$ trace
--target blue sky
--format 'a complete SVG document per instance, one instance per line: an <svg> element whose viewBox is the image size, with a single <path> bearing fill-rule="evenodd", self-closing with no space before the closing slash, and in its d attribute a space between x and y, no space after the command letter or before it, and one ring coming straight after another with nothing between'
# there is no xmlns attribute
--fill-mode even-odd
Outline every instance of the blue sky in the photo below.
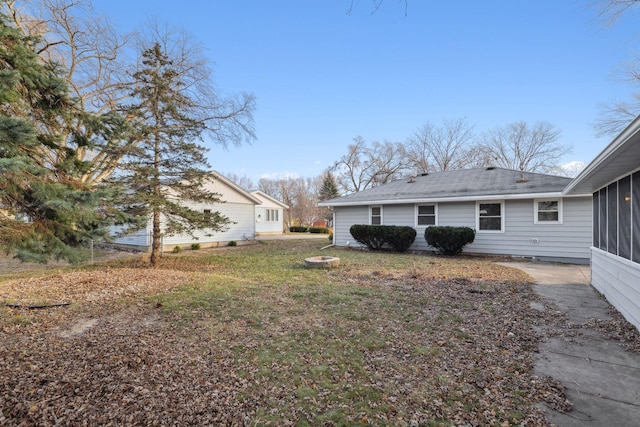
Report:
<svg viewBox="0 0 640 427"><path fill-rule="evenodd" d="M352 14L347 14L352 0L190 0L181 2L158 0L93 0L96 9L105 13L120 31L131 31L151 15L168 24L183 27L204 46L214 65L214 79L221 93L253 92L257 99L256 124L258 141L238 148L211 146L209 159L213 169L257 180L262 176L289 174L311 177L318 175L340 157L358 134L368 141L403 141L426 122L439 123L444 119L465 117L477 133L516 121L549 121L563 131L560 142L575 147L564 160L590 162L610 139L596 138L593 125L604 102L629 98L634 87L618 78L621 67L637 53L640 42L640 12L626 17L610 28L600 24L590 0L488 1L441 1L409 0L406 16L403 0L386 0L374 15L371 0L354 0Z"/></svg>

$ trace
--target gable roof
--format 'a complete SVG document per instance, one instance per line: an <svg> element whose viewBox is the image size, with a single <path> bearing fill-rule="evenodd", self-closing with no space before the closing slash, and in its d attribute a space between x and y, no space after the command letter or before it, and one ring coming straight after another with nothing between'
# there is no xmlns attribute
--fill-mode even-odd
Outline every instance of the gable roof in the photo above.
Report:
<svg viewBox="0 0 640 427"><path fill-rule="evenodd" d="M586 193L584 192L592 193L596 190L637 169L640 165L640 114L591 162L585 168L565 189L565 194Z"/></svg>
<svg viewBox="0 0 640 427"><path fill-rule="evenodd" d="M446 171L420 175L412 179L408 178L399 180L363 191L319 203L320 206L339 206L381 204L416 203L427 202L448 201L537 198L548 197L560 197L564 188L571 182L571 178L492 167L486 168Z"/></svg>
<svg viewBox="0 0 640 427"><path fill-rule="evenodd" d="M267 201L271 202L271 203L281 207L284 209L289 209L289 206L261 191L257 190L256 191L252 191L250 194L259 199L262 201Z"/></svg>
<svg viewBox="0 0 640 427"><path fill-rule="evenodd" d="M217 180L219 181L236 192L242 197L248 199L251 203L259 205L262 204L262 201L239 186L218 172L216 171L211 171L210 174L213 178L214 181Z"/></svg>

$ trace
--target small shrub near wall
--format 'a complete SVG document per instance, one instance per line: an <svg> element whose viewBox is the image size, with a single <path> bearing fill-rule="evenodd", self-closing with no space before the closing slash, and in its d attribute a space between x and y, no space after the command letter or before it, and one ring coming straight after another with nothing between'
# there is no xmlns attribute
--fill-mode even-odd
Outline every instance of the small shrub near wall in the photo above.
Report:
<svg viewBox="0 0 640 427"><path fill-rule="evenodd" d="M404 226L378 225L363 225L355 224L350 229L350 233L356 241L365 245L372 250L377 250L381 249L386 245L390 246L395 250L399 252L405 252L415 240L416 232L412 227Z"/></svg>
<svg viewBox="0 0 640 427"><path fill-rule="evenodd" d="M475 231L468 227L434 226L430 226L425 231L425 238L428 244L446 255L456 255L460 254L466 245L473 242L475 237Z"/></svg>
<svg viewBox="0 0 640 427"><path fill-rule="evenodd" d="M308 228L304 226L291 226L290 228L289 226L289 231L293 233L300 232L302 232L303 233L308 231Z"/></svg>
<svg viewBox="0 0 640 427"><path fill-rule="evenodd" d="M309 227L308 231L310 232L308 233L323 234L329 234L329 229L326 227Z"/></svg>

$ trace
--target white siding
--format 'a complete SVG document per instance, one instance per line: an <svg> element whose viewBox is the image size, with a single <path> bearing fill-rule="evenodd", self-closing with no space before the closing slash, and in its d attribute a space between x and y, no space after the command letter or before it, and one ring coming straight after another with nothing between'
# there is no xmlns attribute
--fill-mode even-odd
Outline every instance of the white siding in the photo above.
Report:
<svg viewBox="0 0 640 427"><path fill-rule="evenodd" d="M504 215L506 220L504 232L494 233L476 233L475 242L465 248L466 252L520 256L583 262L588 262L591 243L591 197L565 198L563 202L563 224L534 224L534 201L530 199L505 201ZM415 227L417 235L411 250L431 250L424 238L425 226L416 227L415 204L383 205L383 225L402 225ZM464 226L476 229L476 202L442 202L437 204L437 225L446 226ZM352 224L369 224L369 209L366 205L356 207L335 207L335 221L336 245L343 246L349 241L354 242L348 230Z"/></svg>
<svg viewBox="0 0 640 427"><path fill-rule="evenodd" d="M591 280L594 287L605 296L608 301L617 308L620 313L631 323L640 330L640 264L635 263L596 248L591 248Z"/></svg>
<svg viewBox="0 0 640 427"><path fill-rule="evenodd" d="M228 230L223 232L213 232L211 237L205 235L209 233L205 230L196 231L197 240L193 239L188 235L165 236L163 239L163 246L167 246L184 245L194 243L200 243L203 247L212 246L207 244L214 243L236 241L253 240L255 236L255 222L254 217L255 213L254 204L226 203L221 204L208 205L198 204L190 204L190 208L198 210L204 213L204 209L209 209L213 212L219 212L227 217L236 224L230 224Z"/></svg>
<svg viewBox="0 0 640 427"><path fill-rule="evenodd" d="M256 230L255 230L257 234L282 234L283 230L283 219L284 213L282 208L276 207L272 207L256 206ZM267 209L277 211L278 219L277 221L267 221Z"/></svg>
<svg viewBox="0 0 640 427"><path fill-rule="evenodd" d="M135 232L124 236L119 237L114 240L114 243L124 245L135 247L144 248L151 245L151 231L150 222L148 222L147 227L143 227ZM121 226L112 226L110 229L110 233L112 236L116 235L122 231L123 227Z"/></svg>

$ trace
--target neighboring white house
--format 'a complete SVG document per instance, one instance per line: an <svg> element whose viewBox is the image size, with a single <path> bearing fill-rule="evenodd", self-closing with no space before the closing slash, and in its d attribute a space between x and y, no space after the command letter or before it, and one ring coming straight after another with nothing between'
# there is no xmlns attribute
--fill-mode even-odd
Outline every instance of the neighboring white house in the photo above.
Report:
<svg viewBox="0 0 640 427"><path fill-rule="evenodd" d="M195 233L197 240L186 234L181 234L163 237L162 242L163 251L171 251L175 246L188 247L194 243L199 243L202 248L213 247L224 245L231 241L241 244L245 242L254 240L256 233L256 207L261 204L261 200L241 188L217 172L211 172L212 180L207 181L205 189L220 194L221 203L209 204L187 202L191 208L199 210L205 215L214 212L218 212L229 218L232 222L226 231L213 232L202 230ZM130 247L141 250L148 250L151 246L152 228L150 220L147 225L135 233L115 239L114 244Z"/></svg>
<svg viewBox="0 0 640 427"><path fill-rule="evenodd" d="M271 235L282 234L284 231L284 210L289 208L288 206L261 191L254 191L250 194L261 202L261 204L255 206L255 231L256 235Z"/></svg>
<svg viewBox="0 0 640 427"><path fill-rule="evenodd" d="M417 237L410 250L434 250L425 242L424 231L430 225L470 227L476 231L475 241L465 248L465 252L473 253L496 254L556 261L589 264L591 239L591 193L563 194L563 189L571 182L570 178L490 167L486 168L437 172L400 180L342 197L329 200L318 204L334 209L334 244L338 246L360 246L349 233L352 224L374 224L411 226L417 230Z"/></svg>
<svg viewBox="0 0 640 427"><path fill-rule="evenodd" d="M569 184L564 193L570 195L588 192L593 194L593 244L591 248L591 284L602 293L624 316L633 325L640 329L640 116L638 116Z"/></svg>

